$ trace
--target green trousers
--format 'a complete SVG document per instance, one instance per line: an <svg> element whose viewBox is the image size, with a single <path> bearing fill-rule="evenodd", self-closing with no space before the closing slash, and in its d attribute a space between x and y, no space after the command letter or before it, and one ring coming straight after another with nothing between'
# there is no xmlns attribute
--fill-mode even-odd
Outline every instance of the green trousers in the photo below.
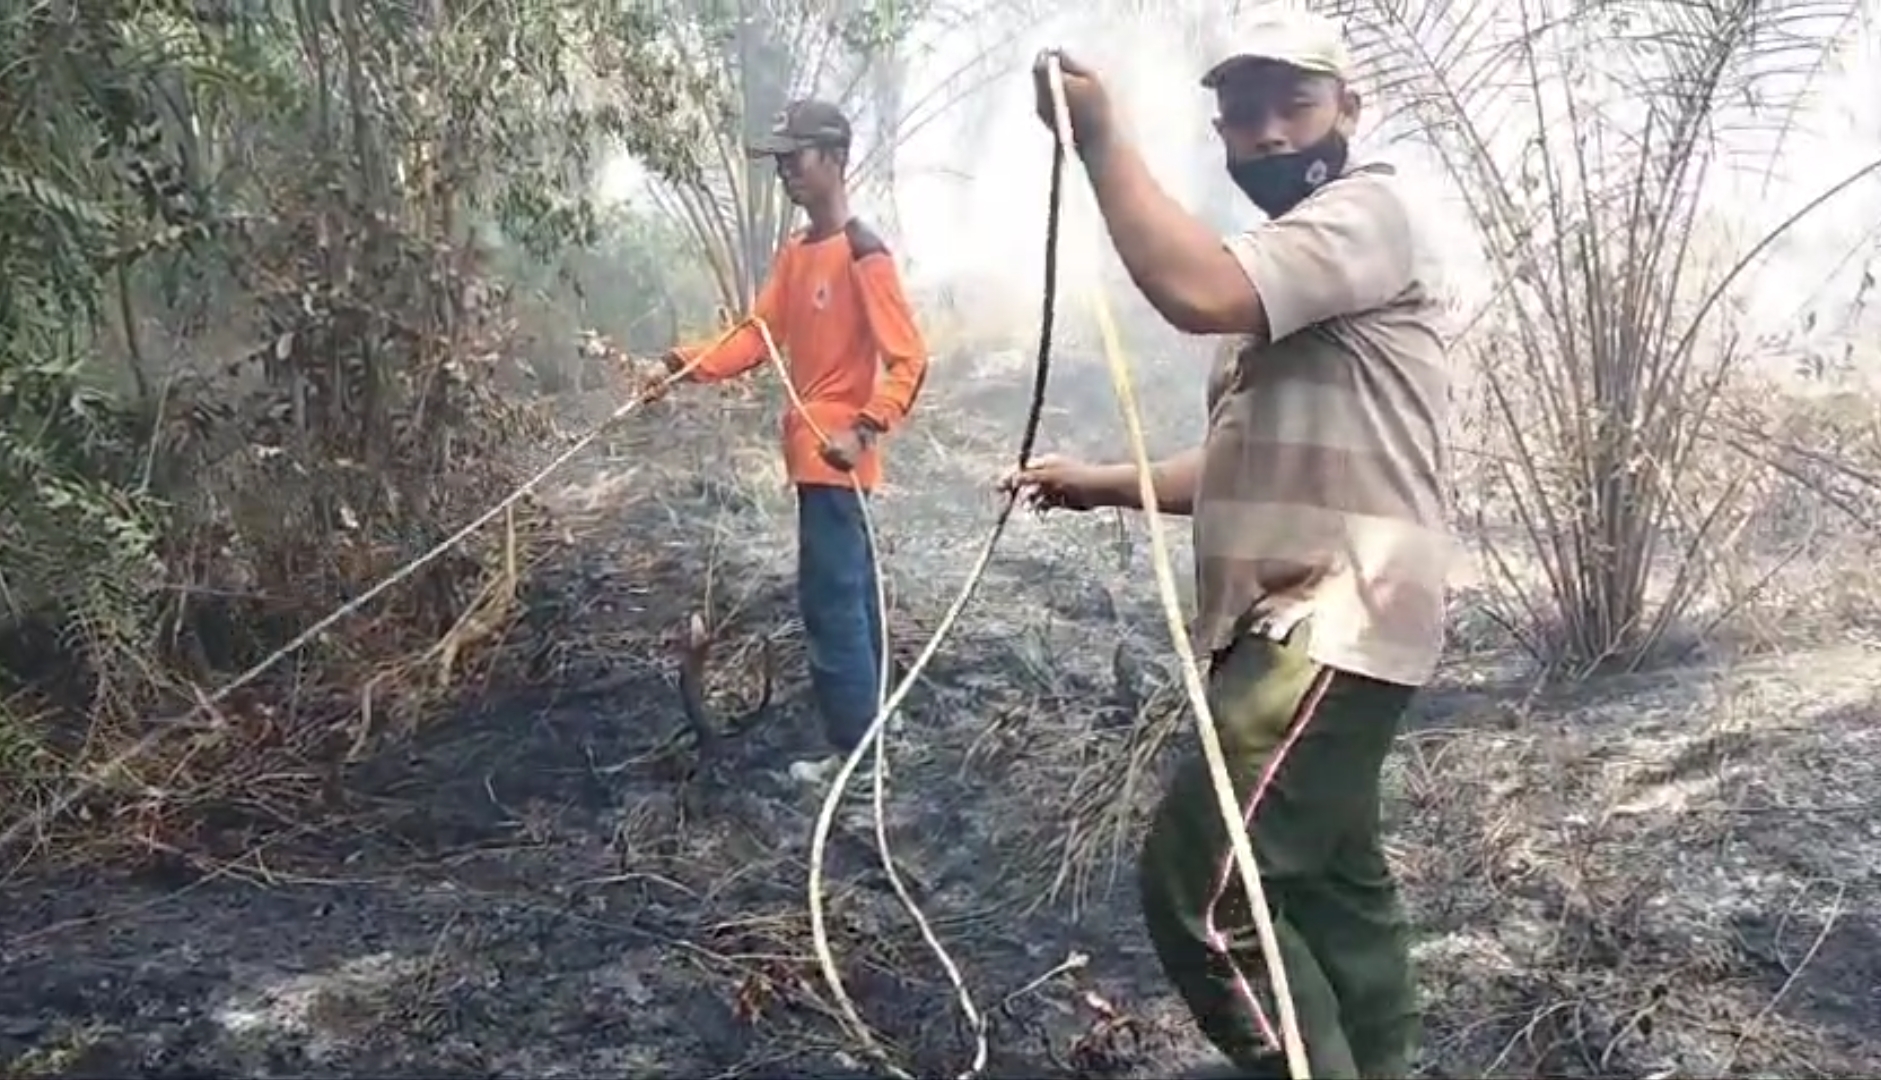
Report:
<svg viewBox="0 0 1881 1080"><path fill-rule="evenodd" d="M1289 644L1248 636L1216 659L1210 675L1210 703L1255 852L1314 1079L1407 1077L1420 1031L1405 920L1380 839L1380 774L1414 690L1314 664L1303 652L1304 626ZM1140 891L1146 922L1164 970L1186 1002L1204 1035L1247 1077L1285 1077L1276 1006L1253 920L1205 764L1198 753L1181 767L1156 814L1140 856Z"/></svg>

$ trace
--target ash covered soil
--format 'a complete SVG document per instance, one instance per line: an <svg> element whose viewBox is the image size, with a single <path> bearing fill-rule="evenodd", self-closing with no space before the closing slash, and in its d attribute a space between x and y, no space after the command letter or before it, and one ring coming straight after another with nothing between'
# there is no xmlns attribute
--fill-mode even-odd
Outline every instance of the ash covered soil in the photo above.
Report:
<svg viewBox="0 0 1881 1080"><path fill-rule="evenodd" d="M354 814L316 830L284 830L259 849L182 874L17 876L0 891L0 1076L879 1076L840 1029L813 959L805 896L809 836L820 793L793 789L783 770L815 745L792 601L793 517L771 442L776 407L749 395L699 391L649 409L563 478L551 499L572 540L537 586L524 627L554 692L495 693L347 777ZM1881 654L1860 645L1596 682L1562 698L1536 693L1506 653L1463 632L1391 767L1393 850L1418 929L1429 1076L1875 1076L1881 1068L1881 737L1875 723ZM991 1020L991 1076L1162 1076L1209 1058L1164 987L1138 922L1129 860L1162 765L1192 743L1161 629L1141 523L1097 516L1015 521L990 575L892 737L888 827L902 873ZM987 485L1011 453L1024 403L1024 358L995 356L935 379L919 421L898 439L879 509L898 655L910 660L957 589L998 507ZM830 850L829 926L851 995L892 1054L917 1076L956 1075L972 1053L948 986L878 869L867 810L845 811ZM694 774L673 673L673 633L701 609L720 627L710 682L714 710L740 725L713 768ZM1056 382L1044 446L1112 455L1123 446L1108 389L1090 372ZM1183 444L1200 423L1200 373L1151 424L1161 452ZM768 652L776 674L769 706L758 708Z"/></svg>

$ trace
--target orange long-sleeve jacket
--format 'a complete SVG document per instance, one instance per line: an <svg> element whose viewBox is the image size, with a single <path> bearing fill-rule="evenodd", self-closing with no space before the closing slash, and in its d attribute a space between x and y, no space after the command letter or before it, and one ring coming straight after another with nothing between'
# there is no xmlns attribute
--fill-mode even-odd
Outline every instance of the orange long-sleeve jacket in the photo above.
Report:
<svg viewBox="0 0 1881 1080"><path fill-rule="evenodd" d="M859 220L852 219L842 230L821 239L797 232L778 254L751 313L766 324L784 355L790 377L816 426L833 435L862 424L879 434L894 430L910 413L927 373L927 350L904 294L895 262L885 244ZM786 409L782 424L786 467L793 483L849 487L849 475L823 461L818 433L793 409ZM769 359L763 337L755 325L747 324L700 359L690 378L708 383L734 377ZM879 485L882 469L880 444L870 444L857 461L854 476L867 491ZM676 350L683 362L699 358L700 345Z"/></svg>

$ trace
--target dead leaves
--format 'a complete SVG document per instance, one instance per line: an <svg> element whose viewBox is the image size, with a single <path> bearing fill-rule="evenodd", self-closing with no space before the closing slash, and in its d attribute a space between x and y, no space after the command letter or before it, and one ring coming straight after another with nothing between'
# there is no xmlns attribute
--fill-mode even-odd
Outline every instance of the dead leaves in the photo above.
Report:
<svg viewBox="0 0 1881 1080"><path fill-rule="evenodd" d="M1146 1048L1147 1025L1120 1009L1098 993L1087 989L1080 996L1080 1004L1092 1014L1087 1031L1073 1043L1067 1055L1068 1064L1080 1075L1112 1073L1128 1068L1141 1060Z"/></svg>

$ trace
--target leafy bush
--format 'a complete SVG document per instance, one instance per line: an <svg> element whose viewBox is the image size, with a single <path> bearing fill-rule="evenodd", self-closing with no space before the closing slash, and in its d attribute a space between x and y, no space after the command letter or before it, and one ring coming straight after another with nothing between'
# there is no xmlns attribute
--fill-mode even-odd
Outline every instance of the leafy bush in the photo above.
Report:
<svg viewBox="0 0 1881 1080"><path fill-rule="evenodd" d="M1 783L24 793L91 775L100 790L76 808L92 830L141 848L183 845L209 805L283 809L323 796L318 782L420 711L488 653L508 617L540 523L525 508L325 635L283 675L183 726L150 726L152 714L178 710L436 543L523 479L522 451L544 433L533 408L501 393L501 372L515 368L511 307L473 236L497 232L544 259L595 234L587 190L592 152L609 141L681 170L689 115L679 105L686 67L652 16L530 0L439 22L405 4L363 2L312 8L51 0L0 13L0 478ZM163 363L140 339L151 321L225 323L250 342L232 353Z"/></svg>

